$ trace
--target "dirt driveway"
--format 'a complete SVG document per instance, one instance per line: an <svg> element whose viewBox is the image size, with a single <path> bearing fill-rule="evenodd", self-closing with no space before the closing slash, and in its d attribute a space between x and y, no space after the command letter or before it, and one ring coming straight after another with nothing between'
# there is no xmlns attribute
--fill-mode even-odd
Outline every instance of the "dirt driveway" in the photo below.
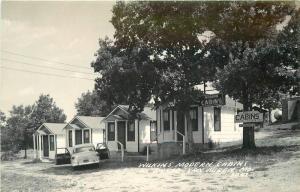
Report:
<svg viewBox="0 0 300 192"><path fill-rule="evenodd" d="M300 185L298 184L300 179L300 132L287 130L263 133L263 137L257 139L257 143L258 149L254 151L243 151L239 149L231 149L225 152L212 152L177 158L170 161L157 161L148 163L135 161L126 163L107 161L102 163L100 168L90 167L74 171L69 165L56 166L50 163L33 163L28 160L20 160L1 163L1 191L93 191L183 191L270 191L274 192L279 191L300 191Z"/></svg>

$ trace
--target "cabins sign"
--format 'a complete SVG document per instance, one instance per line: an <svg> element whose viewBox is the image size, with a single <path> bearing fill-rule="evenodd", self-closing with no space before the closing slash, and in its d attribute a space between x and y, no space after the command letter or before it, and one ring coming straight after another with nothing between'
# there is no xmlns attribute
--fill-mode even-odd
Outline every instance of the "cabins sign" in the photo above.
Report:
<svg viewBox="0 0 300 192"><path fill-rule="evenodd" d="M235 123L248 123L263 122L263 113L261 113L257 111L245 111L247 112L242 112L238 113L235 117Z"/></svg>
<svg viewBox="0 0 300 192"><path fill-rule="evenodd" d="M225 96L222 94L206 94L203 99L202 98L199 102L200 106L204 106L205 107L210 106L214 106L225 105Z"/></svg>

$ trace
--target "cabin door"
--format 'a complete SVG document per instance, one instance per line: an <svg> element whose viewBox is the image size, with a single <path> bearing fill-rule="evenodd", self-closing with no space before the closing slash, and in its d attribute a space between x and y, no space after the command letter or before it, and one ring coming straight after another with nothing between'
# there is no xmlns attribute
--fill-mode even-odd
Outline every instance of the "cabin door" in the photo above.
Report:
<svg viewBox="0 0 300 192"><path fill-rule="evenodd" d="M48 135L44 135L43 138L43 153L44 157L49 157L49 146Z"/></svg>
<svg viewBox="0 0 300 192"><path fill-rule="evenodd" d="M185 120L184 113L179 111L177 113L177 131L184 135L185 133ZM183 137L179 134L177 132L177 141L182 141L183 139Z"/></svg>
<svg viewBox="0 0 300 192"><path fill-rule="evenodd" d="M126 148L126 125L125 123L127 122L123 121L118 121L117 124L117 140L123 144L124 148L125 150ZM121 149L121 147L118 143L118 149Z"/></svg>

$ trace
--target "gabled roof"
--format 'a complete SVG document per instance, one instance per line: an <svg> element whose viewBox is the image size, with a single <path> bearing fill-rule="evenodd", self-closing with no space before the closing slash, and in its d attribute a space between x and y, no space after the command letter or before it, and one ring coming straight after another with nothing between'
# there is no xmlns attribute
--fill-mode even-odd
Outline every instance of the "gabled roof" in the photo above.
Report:
<svg viewBox="0 0 300 192"><path fill-rule="evenodd" d="M71 123L76 119L86 126L86 127L91 128L101 128L101 124L103 119L104 119L104 117L100 117L84 116L75 116L70 122L69 124L73 124Z"/></svg>
<svg viewBox="0 0 300 192"><path fill-rule="evenodd" d="M91 128L100 128L101 122L104 118L105 117L99 117L83 116L77 116L78 119L86 125Z"/></svg>
<svg viewBox="0 0 300 192"><path fill-rule="evenodd" d="M129 106L127 105L119 105L108 114L103 120L104 121L110 117L114 117L116 119L126 119L126 117L115 114L114 113L117 109L121 109L123 111L127 114L130 114L129 110ZM153 110L149 107L144 107L144 111L142 112L137 114L141 119L146 120L155 120L156 118L156 114L154 110Z"/></svg>
<svg viewBox="0 0 300 192"><path fill-rule="evenodd" d="M44 127L52 134L54 134L59 135L64 134L63 129L67 124L65 123L43 123L37 130L36 132L40 134L45 133L43 134L47 134L42 130L40 130Z"/></svg>

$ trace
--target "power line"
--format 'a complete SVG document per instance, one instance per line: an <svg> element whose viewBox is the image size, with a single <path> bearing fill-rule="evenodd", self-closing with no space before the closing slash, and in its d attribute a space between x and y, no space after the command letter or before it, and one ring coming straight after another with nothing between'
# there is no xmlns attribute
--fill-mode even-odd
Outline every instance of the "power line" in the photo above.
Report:
<svg viewBox="0 0 300 192"><path fill-rule="evenodd" d="M35 64L24 62L19 61L15 60L8 59L4 58L1 58L1 60L8 61L16 63L18 63L26 65L35 66L39 67L52 69L57 70L72 72L81 73L85 74L94 75L94 73L82 72L71 70L59 68L48 66L41 65Z"/></svg>
<svg viewBox="0 0 300 192"><path fill-rule="evenodd" d="M66 76L55 74L40 72L33 71L20 69L14 68L9 67L1 66L1 68L9 70L18 71L31 73L43 75L50 76L60 77L67 78L81 79L94 81L94 79L84 78L72 76Z"/></svg>
<svg viewBox="0 0 300 192"><path fill-rule="evenodd" d="M13 55L21 56L26 58L35 59L48 62L55 63L63 65L71 66L74 67L86 69L90 69L90 68L77 65L75 65L64 63L62 62L49 60L44 58L29 56L13 52L5 50L0 50L3 52Z"/></svg>

